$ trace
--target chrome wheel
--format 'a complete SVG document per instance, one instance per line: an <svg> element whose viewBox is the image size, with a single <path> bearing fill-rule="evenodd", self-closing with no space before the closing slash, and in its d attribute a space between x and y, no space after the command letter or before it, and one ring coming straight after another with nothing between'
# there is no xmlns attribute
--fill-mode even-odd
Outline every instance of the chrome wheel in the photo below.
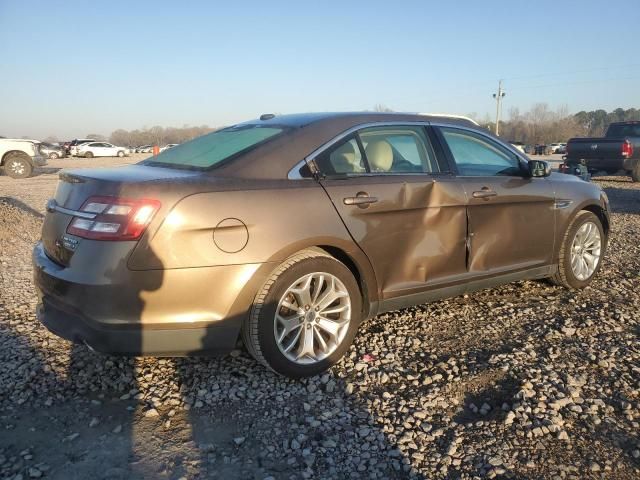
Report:
<svg viewBox="0 0 640 480"><path fill-rule="evenodd" d="M301 277L289 287L279 302L274 319L274 334L278 348L287 359L298 364L311 364L321 361L331 355L340 345L346 336L351 318L351 300L345 285L335 276L329 273L315 272Z"/></svg>
<svg viewBox="0 0 640 480"><path fill-rule="evenodd" d="M602 242L600 231L595 223L591 222L586 222L579 228L574 237L571 249L571 267L574 275L579 281L584 281L590 278L595 271L600 261Z"/></svg>

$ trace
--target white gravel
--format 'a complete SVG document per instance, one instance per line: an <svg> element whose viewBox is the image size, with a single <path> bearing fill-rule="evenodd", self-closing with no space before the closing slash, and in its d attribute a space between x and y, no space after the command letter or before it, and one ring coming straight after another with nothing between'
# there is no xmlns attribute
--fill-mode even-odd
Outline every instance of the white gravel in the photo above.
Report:
<svg viewBox="0 0 640 480"><path fill-rule="evenodd" d="M45 202L55 191L56 173L49 171L23 182L0 177L0 430L0 478L235 478L239 479L356 478L609 478L640 479L640 318L640 187L623 178L609 177L597 181L607 189L614 210L611 242L603 270L590 289L574 293L542 282L523 282L379 316L365 324L347 358L325 375L298 383L275 376L254 362L242 349L222 359L128 359L98 355L50 335L34 316L36 298L31 278L30 252L39 235ZM47 167L116 164L117 160L58 160Z"/></svg>

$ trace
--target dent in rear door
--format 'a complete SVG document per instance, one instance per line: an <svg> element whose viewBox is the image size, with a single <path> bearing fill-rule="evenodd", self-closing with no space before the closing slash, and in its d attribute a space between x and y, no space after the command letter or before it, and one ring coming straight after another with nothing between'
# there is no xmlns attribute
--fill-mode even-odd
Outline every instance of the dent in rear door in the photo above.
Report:
<svg viewBox="0 0 640 480"><path fill-rule="evenodd" d="M382 298L386 299L420 292L435 286L460 280L466 275L466 196L459 180L448 176L410 175L381 175L321 180L322 184L354 240L369 258L373 266ZM362 206L345 204L345 198L356 197L360 192L376 198L377 202Z"/></svg>

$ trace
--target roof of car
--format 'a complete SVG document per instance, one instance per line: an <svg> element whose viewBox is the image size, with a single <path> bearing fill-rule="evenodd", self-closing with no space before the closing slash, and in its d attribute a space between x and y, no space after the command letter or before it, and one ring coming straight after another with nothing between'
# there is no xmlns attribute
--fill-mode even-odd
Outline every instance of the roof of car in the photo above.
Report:
<svg viewBox="0 0 640 480"><path fill-rule="evenodd" d="M254 119L242 124L249 124L274 125L293 127L303 127L323 121L334 120L341 120L345 123L352 123L356 125L360 123L373 122L396 121L440 121L450 123L456 123L477 126L474 121L466 117L442 114L403 113L401 112L326 112L304 113L277 115L265 115L266 119Z"/></svg>

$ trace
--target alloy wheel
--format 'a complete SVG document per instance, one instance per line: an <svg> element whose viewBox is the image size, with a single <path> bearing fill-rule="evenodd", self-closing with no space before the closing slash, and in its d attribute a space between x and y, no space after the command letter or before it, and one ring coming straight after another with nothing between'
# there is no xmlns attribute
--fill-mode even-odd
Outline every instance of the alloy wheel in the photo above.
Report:
<svg viewBox="0 0 640 480"><path fill-rule="evenodd" d="M19 176L24 174L25 172L25 166L22 162L13 160L15 161L10 161L8 167L10 171Z"/></svg>
<svg viewBox="0 0 640 480"><path fill-rule="evenodd" d="M590 278L594 273L600 261L602 242L600 231L595 223L591 222L585 222L577 231L573 240L571 250L571 267L574 275L579 281L584 281Z"/></svg>
<svg viewBox="0 0 640 480"><path fill-rule="evenodd" d="M299 364L311 364L319 362L331 355L340 345L346 336L351 318L351 301L347 288L336 276L323 272L315 272L303 276L291 285L286 291L279 302L274 319L274 334L279 351L289 360Z"/></svg>

